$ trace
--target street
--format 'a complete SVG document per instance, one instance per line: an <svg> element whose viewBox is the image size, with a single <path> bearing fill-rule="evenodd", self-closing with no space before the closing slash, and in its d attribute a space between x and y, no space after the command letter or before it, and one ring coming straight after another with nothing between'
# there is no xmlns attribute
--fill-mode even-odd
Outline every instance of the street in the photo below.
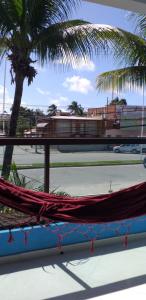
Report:
<svg viewBox="0 0 146 300"><path fill-rule="evenodd" d="M141 156L140 154L127 154L108 152L82 152L62 153L60 152L55 149L51 150L51 162L86 162L90 161L119 160L130 160L128 159L134 160L138 160L142 157ZM38 153L35 153L35 148L32 148L28 146L15 146L14 151L13 157L13 161L17 164L24 164L43 163L44 161L44 153L43 149L37 149ZM0 164L1 164L3 160L4 149L1 145L0 150Z"/></svg>
<svg viewBox="0 0 146 300"><path fill-rule="evenodd" d="M106 166L98 167L100 166L92 167L58 168L52 168L50 171L50 191L56 189L56 191L63 191L68 193L72 195L89 195L94 194L107 193L111 190L116 191L129 186L146 180L146 169L141 165L124 165L122 166L110 166L104 167ZM39 181L43 184L43 175L44 169L34 169L30 170L22 170L19 172L31 178Z"/></svg>
<svg viewBox="0 0 146 300"><path fill-rule="evenodd" d="M111 189L111 191L115 191L139 182L146 180L146 170L141 163L141 165L131 165L111 166L79 167L54 168L50 169L50 191L56 189L56 191L63 191L68 193L72 195L84 195L93 194L108 193ZM84 152L62 153L58 151L55 148L51 150L51 162L83 162L98 161L131 160L137 160L142 159L145 155L141 156L140 154L125 154L109 152ZM44 163L44 153L43 149L37 148L38 153L35 153L35 149L28 146L16 146L14 150L13 161L17 164L23 164ZM28 181L33 181L36 186L43 184L44 180L44 168L41 169L36 169L20 170L19 173L23 174L28 177ZM3 147L0 147L0 164L2 163L4 150Z"/></svg>

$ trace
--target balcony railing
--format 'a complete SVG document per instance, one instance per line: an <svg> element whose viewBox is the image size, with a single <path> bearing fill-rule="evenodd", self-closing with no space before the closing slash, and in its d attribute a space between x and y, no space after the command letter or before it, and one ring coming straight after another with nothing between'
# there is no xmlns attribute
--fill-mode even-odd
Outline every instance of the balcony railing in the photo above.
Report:
<svg viewBox="0 0 146 300"><path fill-rule="evenodd" d="M133 138L127 137L129 138L15 138L17 137L11 138L4 137L0 138L0 146L13 145L13 146L22 145L31 145L29 146L36 145L43 145L44 147L44 191L49 193L50 189L50 146L53 145L97 145L104 144L108 145L129 144L146 144L146 137L141 137L137 138L137 137Z"/></svg>
<svg viewBox="0 0 146 300"><path fill-rule="evenodd" d="M21 228L15 228L15 222L13 225L11 222L13 216L8 220L8 224L2 225L2 229L6 229L1 231L1 243L0 256L10 255L35 250L45 249L49 247L56 247L58 244L58 236L53 233L55 233L54 226L57 226L57 229L63 238L62 245L74 244L88 241L92 242L96 239L103 239L125 235L126 236L132 234L146 232L146 226L145 217L146 216L118 223L109 223L107 227L103 224L91 225L71 224L65 225L62 223L56 225L54 224L50 225L47 229L43 226L34 226L32 229L32 222L31 227ZM52 145L72 145L83 145L109 145L132 144L146 144L146 137L140 138L99 138L98 139L84 138L69 139L55 138L48 139L44 138L0 138L0 146L10 145L19 146L28 146L37 145L44 146L44 152L42 150L40 154L44 153L44 191L51 193L52 181L50 185L50 179L51 155ZM66 183L67 187L69 181L75 185L75 195L78 195L78 192L92 192L93 190L92 179L97 187L94 190L95 193L100 193L105 192L105 184L102 180L107 180L111 171L109 167L103 171L100 167L94 168L94 171L89 168L89 171L82 168L82 173L78 170L71 169L67 171L67 175L69 178L72 171L74 171L75 177L69 179ZM145 169L140 166L135 165L129 176L135 175L134 180L127 180L126 176L130 169L122 166L122 177L119 168L115 168L114 174L116 189L123 188L123 185L117 185L117 176L120 183L124 178L124 184L131 184L132 181L145 180ZM12 244L8 242L10 234L10 228L15 242ZM80 178L83 174L88 173L86 184L83 177L82 184ZM22 242L25 238L28 231L29 243ZM76 185L73 181L79 182L78 191L77 190ZM113 186L107 191L105 193L112 192ZM113 153L112 157L116 156L116 160L119 155ZM63 177L62 169L58 172ZM97 151L94 155L94 157L98 157ZM104 154L102 153L98 155L102 158ZM4 224L7 214L4 214ZM88 159L88 153L84 156ZM79 171L79 177L75 175ZM49 231L49 235L46 234L46 230ZM105 172L103 177L101 172ZM142 176L140 178L140 172L142 172ZM90 179L90 183L88 185L88 179ZM19 217L14 215L14 219ZM102 186L102 191L100 190L100 186ZM83 157L82 153L79 157ZM27 156L26 154L25 160L27 160ZM106 183L106 190L107 188L107 181ZM110 155L108 152L106 155ZM32 155L29 160L32 159ZM97 180L97 174L99 175ZM132 160L134 157L134 153L133 155ZM38 155L36 157L38 160ZM16 224L18 224L17 219ZM92 154L90 156L91 159ZM82 186L83 183L83 190Z"/></svg>

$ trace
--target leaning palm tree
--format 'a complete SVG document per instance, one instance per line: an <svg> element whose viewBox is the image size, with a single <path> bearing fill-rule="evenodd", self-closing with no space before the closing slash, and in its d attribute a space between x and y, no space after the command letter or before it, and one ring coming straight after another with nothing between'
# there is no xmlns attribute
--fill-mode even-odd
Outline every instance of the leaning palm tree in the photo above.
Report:
<svg viewBox="0 0 146 300"><path fill-rule="evenodd" d="M81 116L83 116L84 112L84 108L79 104L78 105L77 101L72 101L72 102L68 107L68 109L72 115Z"/></svg>
<svg viewBox="0 0 146 300"><path fill-rule="evenodd" d="M57 112L57 106L55 104L51 104L48 108L47 112L48 114L48 116L52 117L50 116L55 116Z"/></svg>
<svg viewBox="0 0 146 300"><path fill-rule="evenodd" d="M97 88L104 91L107 90L117 91L130 90L136 90L140 88L144 88L146 84L146 16L138 15L134 16L137 22L136 27L138 31L138 35L133 35L133 44L129 43L129 45L125 45L124 41L119 45L117 45L116 56L118 58L124 59L124 62L126 62L126 67L102 73L97 78ZM127 32L126 31L124 37L127 36L127 40L131 33Z"/></svg>
<svg viewBox="0 0 146 300"><path fill-rule="evenodd" d="M133 36L129 35L128 41L124 32L110 26L102 25L94 25L82 20L69 20L69 17L72 11L74 11L80 0L1 0L0 3L0 52L1 58L5 57L11 62L11 70L10 68L12 82L15 86L14 99L12 109L8 136L12 137L16 135L17 122L23 91L24 80L28 80L28 85L30 85L37 74L34 64L36 61L42 64L47 64L52 61L62 60L63 63L68 61L73 62L80 57L91 57L93 53L100 54L102 50L106 54L109 47L109 40L113 47L118 44L121 45L123 40L125 44L133 43ZM5 179L9 176L13 151L13 146L6 146L2 170L2 175ZM141 43L140 37L135 44L135 47L139 47Z"/></svg>

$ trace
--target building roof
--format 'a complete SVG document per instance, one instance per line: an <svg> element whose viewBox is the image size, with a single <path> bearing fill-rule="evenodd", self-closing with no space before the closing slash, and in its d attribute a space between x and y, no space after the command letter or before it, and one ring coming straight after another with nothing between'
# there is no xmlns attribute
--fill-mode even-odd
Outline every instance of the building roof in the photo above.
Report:
<svg viewBox="0 0 146 300"><path fill-rule="evenodd" d="M39 123L37 124L37 128L42 128L47 126L48 125L48 121L47 123Z"/></svg>
<svg viewBox="0 0 146 300"><path fill-rule="evenodd" d="M97 120L95 121L100 120L96 117L85 117L71 116L54 116L50 118L53 119L58 119L62 120L60 119L65 120L78 120L89 121L89 120L93 121Z"/></svg>
<svg viewBox="0 0 146 300"><path fill-rule="evenodd" d="M24 130L24 133L27 134L31 134L36 133L36 129L34 128L30 130Z"/></svg>

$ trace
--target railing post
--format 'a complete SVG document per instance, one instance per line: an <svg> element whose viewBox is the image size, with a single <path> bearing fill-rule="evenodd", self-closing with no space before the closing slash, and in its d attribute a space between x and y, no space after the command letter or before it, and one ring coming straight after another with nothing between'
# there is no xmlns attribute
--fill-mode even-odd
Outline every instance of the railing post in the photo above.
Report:
<svg viewBox="0 0 146 300"><path fill-rule="evenodd" d="M50 187L50 145L45 145L45 150L44 165L44 191L48 193L49 193Z"/></svg>

